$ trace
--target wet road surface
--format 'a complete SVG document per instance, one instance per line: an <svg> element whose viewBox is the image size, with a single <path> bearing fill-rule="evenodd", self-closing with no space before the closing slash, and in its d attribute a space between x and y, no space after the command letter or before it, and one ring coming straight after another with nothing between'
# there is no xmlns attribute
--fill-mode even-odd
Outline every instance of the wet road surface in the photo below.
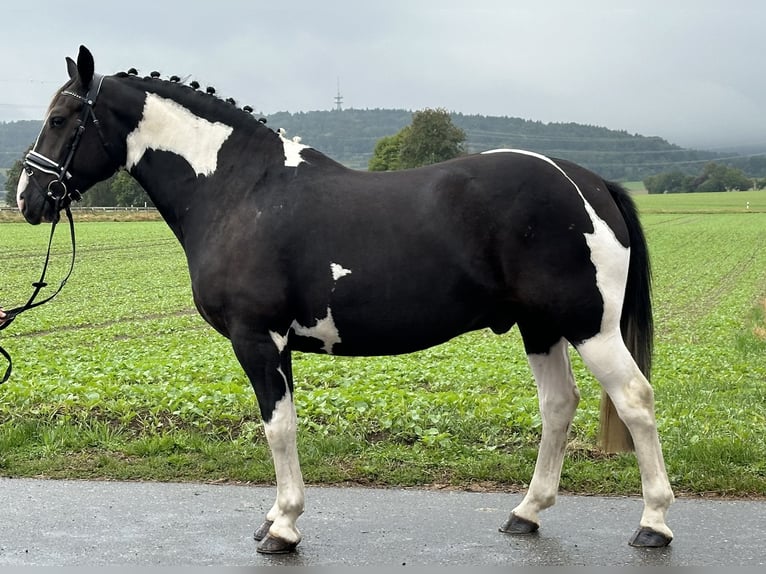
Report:
<svg viewBox="0 0 766 574"><path fill-rule="evenodd" d="M643 503L637 498L560 496L557 505L543 513L541 530L535 535L514 537L497 532L510 511L522 499L520 494L416 490L307 487L307 511L298 523L305 538L294 555L266 556L256 554L252 534L275 499L274 487L229 485L0 479L0 565L141 565L166 566L189 565L245 566L406 565L542 565L571 566L630 565L635 566L766 565L766 501L744 501L679 499L670 509L668 523L676 535L672 545L663 549L634 549L626 544L638 523Z"/></svg>

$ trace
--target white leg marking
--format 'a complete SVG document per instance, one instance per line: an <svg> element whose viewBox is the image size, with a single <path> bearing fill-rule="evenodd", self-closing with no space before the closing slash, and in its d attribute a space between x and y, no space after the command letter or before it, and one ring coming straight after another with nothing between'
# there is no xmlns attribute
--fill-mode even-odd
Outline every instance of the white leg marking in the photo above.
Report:
<svg viewBox="0 0 766 574"><path fill-rule="evenodd" d="M218 152L232 132L234 128L219 122L214 123L199 117L183 106L172 100L151 93L147 93L143 111L143 117L137 126L127 137L127 157L125 166L128 170L137 164L148 149L168 151L183 157L190 165L197 175L211 175L216 171Z"/></svg>
<svg viewBox="0 0 766 574"><path fill-rule="evenodd" d="M297 444L297 419L291 394L287 392L285 396L276 404L270 421L264 424L265 433L272 454L275 470L277 486L277 497L274 505L267 514L267 520L274 522L269 531L271 535L286 541L296 543L301 540L301 534L295 524L304 509L304 485L298 457Z"/></svg>
<svg viewBox="0 0 766 574"><path fill-rule="evenodd" d="M341 278L352 273L352 271L343 267L339 264L335 263L331 263L330 266L332 275L334 282Z"/></svg>
<svg viewBox="0 0 766 574"><path fill-rule="evenodd" d="M665 464L656 426L652 388L634 361L624 343L618 325L609 332L602 332L576 347L585 363L610 396L620 417L629 429L634 442L636 455L641 475L644 507L640 525L672 538L672 532L665 523L666 513L674 498L666 472Z"/></svg>
<svg viewBox="0 0 766 574"><path fill-rule="evenodd" d="M568 344L563 338L549 350L549 354L534 354L527 356L538 387L538 397L543 426L541 440L535 470L527 492L521 503L512 511L514 515L539 524L538 512L555 504L567 441L568 432L580 398L571 369L568 352Z"/></svg>
<svg viewBox="0 0 766 574"><path fill-rule="evenodd" d="M323 342L322 349L328 354L332 354L334 345L341 342L341 339L337 328L336 328L330 307L328 305L327 310L327 315L323 318L318 320L316 324L312 327L306 327L299 324L295 321L292 323L292 327L297 335L305 337L316 338Z"/></svg>

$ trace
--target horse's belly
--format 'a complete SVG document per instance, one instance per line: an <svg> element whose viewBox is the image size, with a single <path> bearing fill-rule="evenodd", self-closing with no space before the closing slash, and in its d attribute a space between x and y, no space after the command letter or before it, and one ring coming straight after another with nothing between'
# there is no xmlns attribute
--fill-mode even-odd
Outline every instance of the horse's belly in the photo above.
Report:
<svg viewBox="0 0 766 574"><path fill-rule="evenodd" d="M413 308L409 310L371 312L367 310L328 309L326 316L316 319L311 325L301 325L297 321L293 323L290 338L291 347L299 351L351 356L366 356L400 354L413 352L437 345L465 332L489 326L492 322L487 311L474 306L461 309L450 309L431 305L429 309Z"/></svg>

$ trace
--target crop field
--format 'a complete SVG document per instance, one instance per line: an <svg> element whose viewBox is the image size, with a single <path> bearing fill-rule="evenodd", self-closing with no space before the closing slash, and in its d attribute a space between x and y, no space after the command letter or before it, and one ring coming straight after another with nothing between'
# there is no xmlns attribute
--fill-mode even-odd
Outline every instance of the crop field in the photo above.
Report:
<svg viewBox="0 0 766 574"><path fill-rule="evenodd" d="M253 394L226 341L207 326L194 310L183 252L164 223L156 221L106 222L88 221L77 224L78 248L75 272L58 299L21 317L0 335L0 343L14 356L13 378L0 388L0 475L269 482L274 478ZM751 496L766 494L766 192L637 197L653 260L656 345L654 380L659 428L672 485L680 493ZM534 384L517 330L501 336L480 330L423 352L398 357L348 358L295 354L296 402L300 424L299 445L306 482L452 486L466 488L523 488L531 476L541 429ZM596 448L600 388L571 352L582 399L573 426L562 479L564 490L594 493L638 493L641 487L633 454L605 455ZM49 228L4 222L0 227L0 303L7 308L23 303L40 272ZM64 225L57 234L50 282L63 275L68 264L68 236Z"/></svg>

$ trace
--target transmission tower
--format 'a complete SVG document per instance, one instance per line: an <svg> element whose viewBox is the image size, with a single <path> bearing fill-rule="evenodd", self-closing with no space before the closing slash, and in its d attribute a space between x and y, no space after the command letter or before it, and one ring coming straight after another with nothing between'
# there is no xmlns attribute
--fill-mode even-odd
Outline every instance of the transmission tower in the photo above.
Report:
<svg viewBox="0 0 766 574"><path fill-rule="evenodd" d="M340 89L340 84L339 79L338 77L337 84L337 93L335 97L334 96L335 106L335 110L338 111L342 111L342 107L343 97L341 94Z"/></svg>

